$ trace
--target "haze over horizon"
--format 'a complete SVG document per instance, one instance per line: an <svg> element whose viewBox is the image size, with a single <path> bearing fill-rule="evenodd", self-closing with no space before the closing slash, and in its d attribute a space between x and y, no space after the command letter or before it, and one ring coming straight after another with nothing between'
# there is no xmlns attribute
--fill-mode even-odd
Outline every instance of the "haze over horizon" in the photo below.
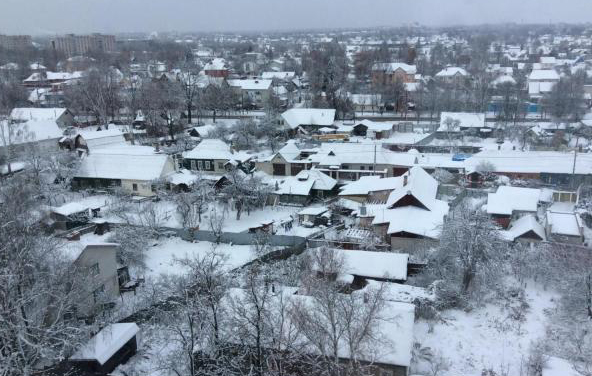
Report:
<svg viewBox="0 0 592 376"><path fill-rule="evenodd" d="M440 0L418 0L412 3L395 0L302 0L289 2L282 0L225 0L213 1L191 0L171 0L158 2L150 0L0 0L0 33L37 35L100 32L106 33L168 31L198 31L203 32L288 30L330 28L352 28L398 26L414 22L429 26L466 25L505 23L554 23L559 22L576 23L589 22L592 11L592 0L523 0L518 3L513 0L499 0L492 2L481 0L449 0L444 3Z"/></svg>

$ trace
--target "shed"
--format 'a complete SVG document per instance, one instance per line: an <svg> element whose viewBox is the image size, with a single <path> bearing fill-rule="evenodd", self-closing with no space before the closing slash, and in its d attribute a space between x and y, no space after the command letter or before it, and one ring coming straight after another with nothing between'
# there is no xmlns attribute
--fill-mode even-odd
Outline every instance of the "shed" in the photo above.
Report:
<svg viewBox="0 0 592 376"><path fill-rule="evenodd" d="M109 325L101 330L94 336L83 346L70 357L70 361L74 367L82 371L100 373L106 374L111 372L118 366L124 363L136 353L138 346L138 339L139 327L134 323L117 323Z"/></svg>

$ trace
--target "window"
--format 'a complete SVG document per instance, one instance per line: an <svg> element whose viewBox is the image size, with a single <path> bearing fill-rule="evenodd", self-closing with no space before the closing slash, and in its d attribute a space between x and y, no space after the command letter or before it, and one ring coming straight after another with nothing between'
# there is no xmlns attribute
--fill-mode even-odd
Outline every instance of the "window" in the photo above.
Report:
<svg viewBox="0 0 592 376"><path fill-rule="evenodd" d="M218 162L218 168L219 170L223 170L224 168L224 163L222 162Z"/></svg>
<svg viewBox="0 0 592 376"><path fill-rule="evenodd" d="M138 185L135 183L132 184L132 189L134 192L138 191Z"/></svg>
<svg viewBox="0 0 592 376"><path fill-rule="evenodd" d="M198 166L198 170L203 170L203 161L199 160L200 161L197 161Z"/></svg>
<svg viewBox="0 0 592 376"><path fill-rule="evenodd" d="M205 168L206 170L210 170L211 169L211 165L210 161L205 161Z"/></svg>
<svg viewBox="0 0 592 376"><path fill-rule="evenodd" d="M93 298L95 303L97 303L98 302L100 297L104 294L105 290L105 286L103 284L93 291Z"/></svg>
<svg viewBox="0 0 592 376"><path fill-rule="evenodd" d="M190 169L192 170L196 170L196 164L195 160L191 160L190 163Z"/></svg>
<svg viewBox="0 0 592 376"><path fill-rule="evenodd" d="M100 270L99 263L96 263L92 265L91 266L89 269L90 273L92 276L96 276L100 274Z"/></svg>
<svg viewBox="0 0 592 376"><path fill-rule="evenodd" d="M361 165L360 168L360 170L365 170L365 166L363 165Z"/></svg>

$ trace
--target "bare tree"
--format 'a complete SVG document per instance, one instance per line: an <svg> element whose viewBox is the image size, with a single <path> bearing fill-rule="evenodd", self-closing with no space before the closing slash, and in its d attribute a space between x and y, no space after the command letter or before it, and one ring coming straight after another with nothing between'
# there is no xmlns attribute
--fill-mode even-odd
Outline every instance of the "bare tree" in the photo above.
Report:
<svg viewBox="0 0 592 376"><path fill-rule="evenodd" d="M443 268L441 275L452 280L454 284L458 283L461 294L468 294L476 278L482 277L487 273L492 273L499 269L499 264L495 262L506 254L507 246L503 240L496 226L485 212L471 208L466 202L462 202L454 211L452 215L445 221L440 239L440 244L434 262L438 268Z"/></svg>

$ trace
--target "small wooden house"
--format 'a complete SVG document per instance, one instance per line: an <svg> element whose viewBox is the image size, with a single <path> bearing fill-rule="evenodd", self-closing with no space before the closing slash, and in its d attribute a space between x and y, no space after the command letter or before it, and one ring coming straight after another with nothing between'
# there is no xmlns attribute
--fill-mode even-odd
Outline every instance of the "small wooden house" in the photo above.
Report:
<svg viewBox="0 0 592 376"><path fill-rule="evenodd" d="M94 336L83 346L70 357L70 362L73 368L81 373L92 374L107 374L111 372L118 366L128 361L136 352L138 348L138 334L140 330L136 323L116 323L109 325L101 330Z"/></svg>

